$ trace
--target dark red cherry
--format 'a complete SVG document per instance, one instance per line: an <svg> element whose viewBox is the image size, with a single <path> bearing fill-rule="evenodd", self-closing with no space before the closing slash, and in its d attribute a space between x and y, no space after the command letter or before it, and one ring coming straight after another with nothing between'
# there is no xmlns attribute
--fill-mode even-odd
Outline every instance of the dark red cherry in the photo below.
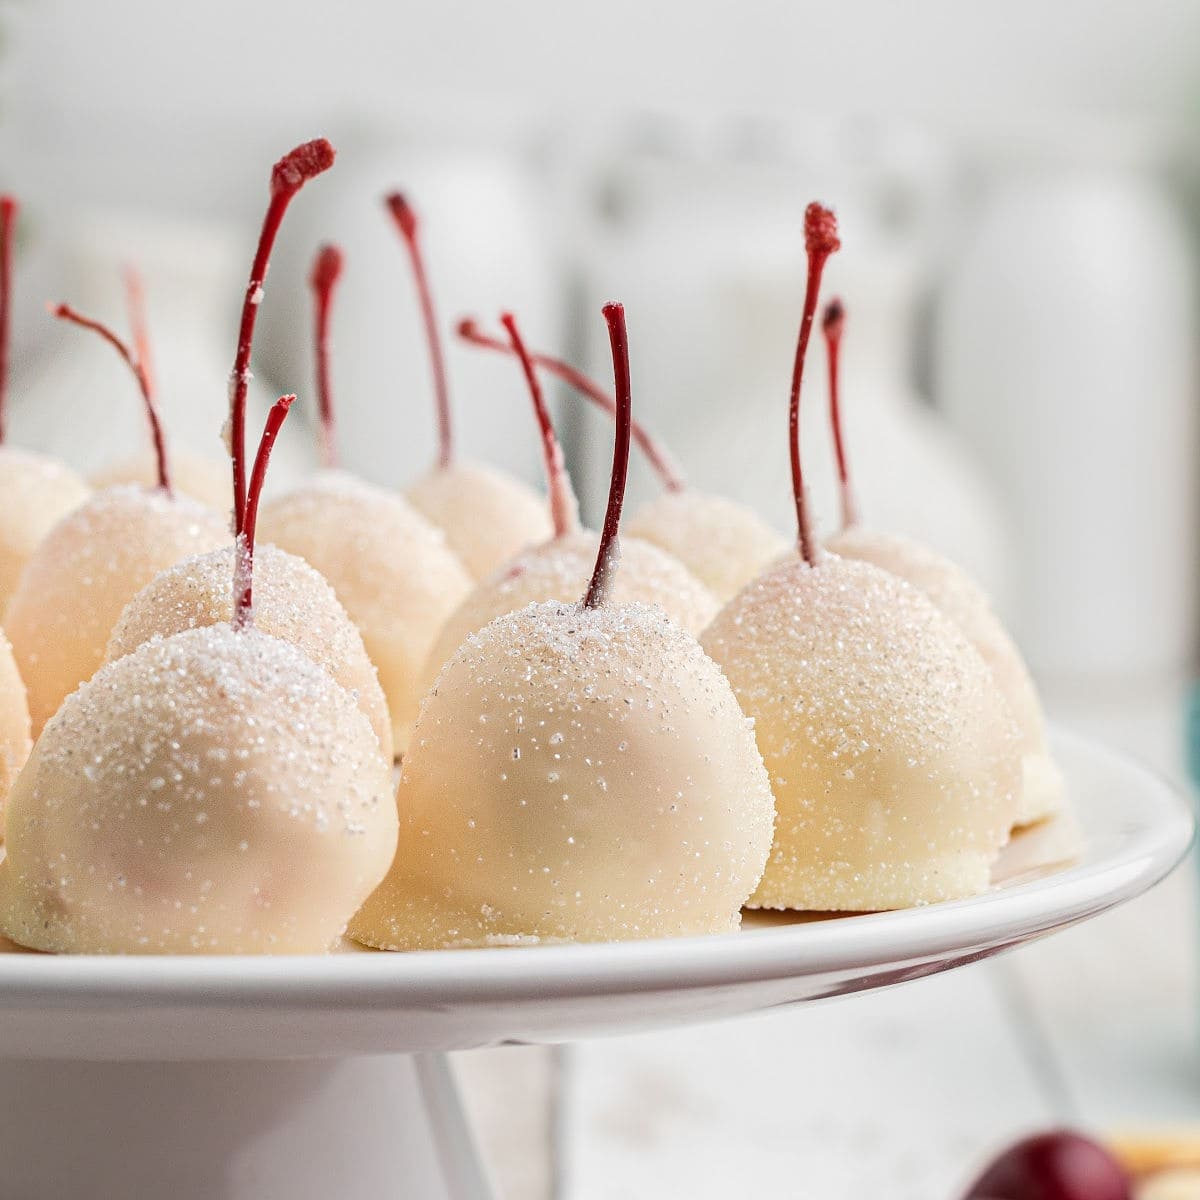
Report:
<svg viewBox="0 0 1200 1200"><path fill-rule="evenodd" d="M1057 1130L1033 1136L1018 1142L1001 1153L987 1168L965 1195L963 1200L1132 1200L1131 1186L1125 1171L1109 1151L1089 1138L1068 1130Z"/></svg>

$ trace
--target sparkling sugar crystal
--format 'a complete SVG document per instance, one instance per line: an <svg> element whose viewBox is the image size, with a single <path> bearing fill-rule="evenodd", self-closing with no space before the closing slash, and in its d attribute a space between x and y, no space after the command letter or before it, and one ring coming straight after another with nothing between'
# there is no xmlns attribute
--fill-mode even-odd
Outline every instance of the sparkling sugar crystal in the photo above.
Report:
<svg viewBox="0 0 1200 1200"><path fill-rule="evenodd" d="M54 525L84 501L89 493L88 485L64 464L46 456L6 444L0 446L0 615L15 591L21 573L38 546Z"/></svg>
<svg viewBox="0 0 1200 1200"><path fill-rule="evenodd" d="M385 697L360 635L327 581L304 560L268 544L258 544L254 557L255 626L262 631L298 645L315 663L325 668L356 700L375 732L387 762L393 759L392 730ZM125 608L108 642L107 661L114 661L151 638L230 621L232 610L233 545L185 560L154 578Z"/></svg>
<svg viewBox="0 0 1200 1200"><path fill-rule="evenodd" d="M222 521L215 513L191 499L133 485L119 485L97 492L51 530L29 561L7 611L5 626L27 687L35 737L69 693L91 676L103 661L107 640L126 603L160 572L184 558L221 546L229 538Z"/></svg>
<svg viewBox="0 0 1200 1200"><path fill-rule="evenodd" d="M534 603L553 601L568 603L585 592L597 556L598 534L582 530L543 543L521 554L480 583L446 623L425 667L426 678L431 681L467 636L479 630L495 618ZM716 604L710 592L674 557L638 538L621 538L622 562L614 580L612 598L617 604L638 603L658 606L688 633L699 634L715 614Z"/></svg>
<svg viewBox="0 0 1200 1200"><path fill-rule="evenodd" d="M27 759L31 746L31 726L26 691L7 639L0 629L0 833L3 829L3 806L19 771Z"/></svg>
<svg viewBox="0 0 1200 1200"><path fill-rule="evenodd" d="M825 553L815 568L793 555L742 591L717 617L701 641L724 670L746 714L754 719L758 745L774 784L778 815L774 846L752 905L771 908L871 910L906 906L972 894L988 886L990 864L1009 835L1022 777L1014 723L984 661L963 635L918 589L872 566Z"/></svg>
<svg viewBox="0 0 1200 1200"><path fill-rule="evenodd" d="M423 666L447 617L468 594L472 582L443 535L399 495L337 471L323 471L309 485L264 505L259 522L261 537L308 561L330 584L360 633L388 701L396 753L405 752L424 685Z"/></svg>
<svg viewBox="0 0 1200 1200"><path fill-rule="evenodd" d="M1023 765L1023 784L1017 811L1017 825L1024 825L1046 817L1061 809L1064 799L1064 782L1050 755L1039 697L1019 650L995 614L985 593L961 568L933 550L902 536L853 527L828 540L828 548L845 557L868 562L919 587L961 630L987 663L1016 722Z"/></svg>
<svg viewBox="0 0 1200 1200"><path fill-rule="evenodd" d="M293 953L326 951L387 868L394 851L397 821L389 768L366 719L343 688L292 644L252 629L237 631L222 623L151 641L105 667L71 696L47 726L9 801L6 860L0 865L0 924L11 939L38 950L97 953ZM213 754L234 746L239 754Z"/></svg>
<svg viewBox="0 0 1200 1200"><path fill-rule="evenodd" d="M741 906L756 884L771 840L773 806L763 765L727 682L691 637L654 607L609 603L592 609L549 601L500 617L463 643L422 705L413 750L405 762L398 798L402 825L397 855L387 879L352 923L350 935L370 945L392 948L498 944L516 941L608 940L723 931L736 927Z"/></svg>
<svg viewBox="0 0 1200 1200"><path fill-rule="evenodd" d="M787 541L751 509L731 499L689 489L665 491L641 507L628 522L628 533L655 545L678 559L710 590L720 605L726 603L735 593L788 551Z"/></svg>

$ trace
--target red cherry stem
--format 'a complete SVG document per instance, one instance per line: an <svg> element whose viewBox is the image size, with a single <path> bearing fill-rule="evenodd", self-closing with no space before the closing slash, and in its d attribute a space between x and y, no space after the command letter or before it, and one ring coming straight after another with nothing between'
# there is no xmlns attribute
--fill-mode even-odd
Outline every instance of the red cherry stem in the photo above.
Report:
<svg viewBox="0 0 1200 1200"><path fill-rule="evenodd" d="M173 495L170 478L169 461L163 427L149 378L142 364L135 356L131 348L109 328L100 322L82 315L65 303L48 306L50 313L54 316L96 333L117 351L133 373L142 396L157 463L157 485L169 495Z"/></svg>
<svg viewBox="0 0 1200 1200"><path fill-rule="evenodd" d="M609 302L602 310L608 328L614 368L616 403L616 423L609 495L594 570L582 605L586 608L596 607L608 600L619 559L619 528L628 469L631 436L632 406L628 343L623 304Z"/></svg>
<svg viewBox="0 0 1200 1200"><path fill-rule="evenodd" d="M263 296L271 251L288 205L305 183L332 166L335 155L334 147L324 138L311 141L295 148L277 162L272 169L269 202L264 218L243 304L235 359L230 378L230 411L229 434L233 473L233 509L235 534L242 531L246 498L245 416L248 387L251 376L249 367L255 324Z"/></svg>
<svg viewBox="0 0 1200 1200"><path fill-rule="evenodd" d="M243 525L235 540L234 602L232 624L234 629L242 629L253 624L253 567L258 509L272 450L279 432L296 397L291 394L279 397L268 413L249 480Z"/></svg>
<svg viewBox="0 0 1200 1200"><path fill-rule="evenodd" d="M431 289L428 279L419 234L419 221L416 213L403 193L394 192L385 197L385 202L406 245L420 305L430 360L436 397L438 432L438 467L444 469L452 464L454 457L454 445L447 376L442 346Z"/></svg>
<svg viewBox="0 0 1200 1200"><path fill-rule="evenodd" d="M512 351L520 361L529 390L541 437L549 503L556 538L566 536L578 529L578 506L565 465L563 456L535 369L512 314L504 312L500 319L510 338Z"/></svg>
<svg viewBox="0 0 1200 1200"><path fill-rule="evenodd" d="M19 208L18 202L11 194L0 195L0 445L4 442L7 431L7 405L12 288L12 252L15 226Z"/></svg>
<svg viewBox="0 0 1200 1200"><path fill-rule="evenodd" d="M800 397L804 364L818 300L822 273L828 257L840 247L836 218L831 210L813 201L808 205L805 214L805 239L808 262L807 285L792 375L789 412L789 439L794 500L797 520L799 546L802 557L811 566L816 564L818 548L813 532L806 489L802 473L800 449Z"/></svg>
<svg viewBox="0 0 1200 1200"><path fill-rule="evenodd" d="M144 373L152 395L157 397L157 379L154 371L152 349L149 336L146 312L144 284L139 271L132 264L122 267L122 275L126 299L126 306L130 324L133 346L136 358Z"/></svg>
<svg viewBox="0 0 1200 1200"><path fill-rule="evenodd" d="M334 409L330 371L329 318L333 293L343 270L343 256L340 248L330 242L319 248L308 280L314 296L314 337L316 364L316 382L319 407L321 454L322 463L327 469L338 466Z"/></svg>
<svg viewBox="0 0 1200 1200"><path fill-rule="evenodd" d="M616 404L612 396L592 379L564 360L551 355L535 352L530 355L531 361L551 375L563 381L611 417L616 416ZM676 492L684 490L687 486L684 474L667 448L638 421L632 420L632 437L667 491ZM510 354L513 348L500 339L483 333L475 318L463 318L457 323L456 332L461 339L475 346Z"/></svg>
<svg viewBox="0 0 1200 1200"><path fill-rule="evenodd" d="M856 497L851 483L846 456L840 404L840 347L845 321L845 309L841 300L835 297L826 307L822 321L822 330L826 343L828 367L829 397L829 416L834 442L838 476L842 528L847 529L859 523L859 511Z"/></svg>

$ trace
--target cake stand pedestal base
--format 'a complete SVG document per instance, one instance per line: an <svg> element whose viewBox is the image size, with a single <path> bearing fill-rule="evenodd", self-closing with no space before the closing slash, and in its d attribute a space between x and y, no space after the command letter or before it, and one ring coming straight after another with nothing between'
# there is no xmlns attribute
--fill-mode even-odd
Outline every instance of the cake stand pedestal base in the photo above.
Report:
<svg viewBox="0 0 1200 1200"><path fill-rule="evenodd" d="M4 1196L69 1200L331 1200L400 1200L487 1200L491 1195L444 1055L420 1055L314 1060L172 1062L0 1061L0 1149Z"/></svg>

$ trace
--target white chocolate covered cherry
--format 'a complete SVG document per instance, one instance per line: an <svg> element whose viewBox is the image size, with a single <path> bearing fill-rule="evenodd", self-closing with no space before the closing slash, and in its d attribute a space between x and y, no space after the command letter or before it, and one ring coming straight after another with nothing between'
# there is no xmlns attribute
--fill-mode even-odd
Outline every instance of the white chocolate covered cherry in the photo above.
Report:
<svg viewBox="0 0 1200 1200"><path fill-rule="evenodd" d="M126 604L159 573L185 558L219 547L229 538L223 523L211 510L192 499L125 484L96 493L57 524L41 542L22 573L4 622L22 676L26 684L35 737L69 693L89 678L103 662L108 639Z"/></svg>
<svg viewBox="0 0 1200 1200"><path fill-rule="evenodd" d="M1064 781L1050 753L1041 703L1031 676L1017 646L993 610L986 594L966 572L933 549L900 535L868 529L861 525L858 506L851 481L840 410L839 361L846 312L837 298L828 304L822 322L829 363L829 411L840 482L842 530L826 541L826 546L841 556L869 562L917 586L959 627L987 663L1016 723L1023 768L1023 777L1015 823L1022 827L1057 813L1065 802Z"/></svg>
<svg viewBox="0 0 1200 1200"><path fill-rule="evenodd" d="M396 753L404 754L425 686L422 671L446 619L470 592L471 580L441 533L397 494L338 471L322 471L307 485L265 504L261 518L263 538L306 560L328 581L360 633L387 699Z"/></svg>
<svg viewBox="0 0 1200 1200"><path fill-rule="evenodd" d="M1014 820L1022 773L1014 724L989 668L961 631L918 589L879 568L822 551L812 532L798 441L802 375L824 261L840 245L832 212L813 203L805 213L809 277L792 379L789 427L799 552L770 569L730 600L701 638L703 647L723 669L754 729L776 799L777 819L773 847L752 906L787 909L862 910L897 908L972 895L989 887L990 870Z"/></svg>
<svg viewBox="0 0 1200 1200"><path fill-rule="evenodd" d="M572 600L586 589L599 546L599 535L579 527L578 505L534 365L511 315L501 317L510 337L510 347L523 368L541 438L553 537L517 555L480 582L448 620L427 663L426 674L430 681L466 637L499 616L537 602ZM641 603L659 606L686 631L697 635L714 615L717 605L711 594L676 558L643 541L631 538L622 540L622 570L614 584L614 598L620 603Z"/></svg>
<svg viewBox="0 0 1200 1200"><path fill-rule="evenodd" d="M773 808L769 785L753 736L726 680L691 637L655 607L618 603L609 592L621 569L617 535L628 458L630 391L623 313L616 304L606 307L617 368L619 413L609 505L592 575L582 601L534 604L495 620L460 646L423 704L396 798L402 823L395 860L385 880L350 925L352 938L388 949L630 939L723 932L736 928L771 843Z"/></svg>
<svg viewBox="0 0 1200 1200"><path fill-rule="evenodd" d="M326 580L304 560L269 544L261 544L255 551L254 622L259 631L295 644L354 697L370 723L388 763L393 759L392 729L386 700L360 634ZM230 622L234 602L229 583L234 569L234 546L230 545L180 562L160 574L128 602L109 639L105 658L111 663L155 637L168 637L188 629Z"/></svg>

